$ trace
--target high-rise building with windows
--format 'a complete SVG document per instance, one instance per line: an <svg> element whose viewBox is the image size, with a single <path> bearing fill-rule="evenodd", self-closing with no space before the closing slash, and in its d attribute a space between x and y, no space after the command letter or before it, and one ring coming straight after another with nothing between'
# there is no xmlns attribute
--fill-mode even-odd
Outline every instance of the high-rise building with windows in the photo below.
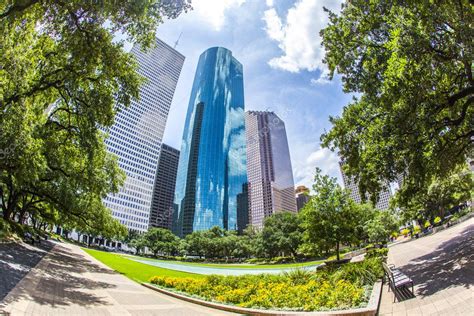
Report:
<svg viewBox="0 0 474 316"><path fill-rule="evenodd" d="M246 132L247 154L248 159L247 165L249 200L249 223L256 227L262 227L264 219L276 212L283 211L297 212L294 189L294 185L291 162L285 126L283 121L273 112L261 111L250 111L246 113Z"/></svg>
<svg viewBox="0 0 474 316"><path fill-rule="evenodd" d="M354 178L347 176L343 170L342 163L339 163L344 185L345 188L350 190L350 196L354 201L362 204L363 200L360 194L358 182ZM389 208L389 201L392 195L391 189L388 183L379 193L377 202L374 208L381 210L385 210ZM366 200L371 199L368 196Z"/></svg>
<svg viewBox="0 0 474 316"><path fill-rule="evenodd" d="M183 236L195 231L209 229L215 225L230 230L238 230L237 215L237 210L244 206L238 205L242 198L237 198L243 193L247 180L246 169L244 98L242 65L232 56L232 52L224 48L218 47L213 47L202 53L199 59L190 98L183 135L175 195L175 211L173 215L173 231L178 235Z"/></svg>
<svg viewBox="0 0 474 316"><path fill-rule="evenodd" d="M306 186L302 185L299 185L295 190L295 195L298 213L308 202L310 198L309 194L311 192L310 191Z"/></svg>
<svg viewBox="0 0 474 316"><path fill-rule="evenodd" d="M175 186L179 160L179 150L165 144L162 144L155 181L153 197L152 201L150 219L149 223L150 227L157 227L171 229L173 208Z"/></svg>
<svg viewBox="0 0 474 316"><path fill-rule="evenodd" d="M154 183L163 135L171 102L184 60L184 56L157 38L155 47L145 52L141 50L139 46L134 46L131 51L139 63L139 73L148 80L140 87L140 100L133 100L128 108L121 108L116 116L114 125L107 130L109 136L106 140L106 144L109 151L117 155L119 165L126 173L127 177L123 186L117 194L110 194L104 200L105 205L111 209L113 216L130 229L138 231L146 231L149 226L150 214ZM119 109L121 104L116 104Z"/></svg>

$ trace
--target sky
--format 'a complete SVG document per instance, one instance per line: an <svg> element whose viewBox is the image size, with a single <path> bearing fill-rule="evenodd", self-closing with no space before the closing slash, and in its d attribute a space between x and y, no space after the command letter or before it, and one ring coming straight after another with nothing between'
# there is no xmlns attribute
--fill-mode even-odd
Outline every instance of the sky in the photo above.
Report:
<svg viewBox="0 0 474 316"><path fill-rule="evenodd" d="M176 20L168 20L157 29L157 37L173 46L182 33L176 49L186 57L170 110L163 142L180 150L185 117L195 71L200 54L210 47L221 46L229 49L233 52L233 56L243 64L244 74L245 110L273 110L285 123L290 151L295 185L301 184L311 187L315 168L319 167L325 173L337 178L342 183L336 154L320 147L320 135L326 130L330 130L329 115L336 116L341 115L343 106L350 102L351 96L342 92L342 86L338 76L331 81L326 78L327 68L323 62L324 52L318 32L327 24L327 13L323 11L323 6L335 12L340 10L340 0L300 0L296 1L272 0L192 0L193 11L181 14Z"/></svg>

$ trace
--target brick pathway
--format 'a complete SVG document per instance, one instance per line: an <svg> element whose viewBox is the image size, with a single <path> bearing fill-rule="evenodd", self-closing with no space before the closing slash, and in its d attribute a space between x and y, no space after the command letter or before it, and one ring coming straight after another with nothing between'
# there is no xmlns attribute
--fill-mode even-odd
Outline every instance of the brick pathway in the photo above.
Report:
<svg viewBox="0 0 474 316"><path fill-rule="evenodd" d="M226 315L232 315L228 313L181 301L148 289L115 272L83 251L79 247L68 244L56 244L54 248L46 255L36 267L29 272L5 298L0 307L0 316L2 311L16 315L69 315L164 315L168 316L179 315L185 316Z"/></svg>
<svg viewBox="0 0 474 316"><path fill-rule="evenodd" d="M474 315L474 217L466 221L448 229L432 235L391 247L388 256L388 262L393 264L414 280L415 286L415 297L394 303L392 292L388 292L388 288L384 284L379 314L395 316L402 315Z"/></svg>

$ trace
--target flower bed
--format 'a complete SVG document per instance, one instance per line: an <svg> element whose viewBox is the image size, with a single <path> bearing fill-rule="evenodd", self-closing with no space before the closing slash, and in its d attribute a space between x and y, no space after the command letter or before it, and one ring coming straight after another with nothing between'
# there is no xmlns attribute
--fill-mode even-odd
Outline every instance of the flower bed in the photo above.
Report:
<svg viewBox="0 0 474 316"><path fill-rule="evenodd" d="M201 279L167 277L159 276L153 277L150 282L161 287L174 290L210 301L228 304L233 304L241 307L271 309L299 310L310 311L363 307L367 304L369 292L373 284L382 274L380 259L374 258L358 263L352 263L336 268L329 268L314 272L299 270L279 275L264 274L260 275L226 276L211 275Z"/></svg>

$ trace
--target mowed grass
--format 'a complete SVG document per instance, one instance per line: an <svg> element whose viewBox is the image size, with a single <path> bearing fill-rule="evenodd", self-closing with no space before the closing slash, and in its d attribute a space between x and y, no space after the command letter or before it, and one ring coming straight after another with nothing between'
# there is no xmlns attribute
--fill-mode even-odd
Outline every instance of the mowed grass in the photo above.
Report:
<svg viewBox="0 0 474 316"><path fill-rule="evenodd" d="M131 257L139 259L145 261L154 261L166 263L171 263L181 265L193 266L202 267L208 267L226 269L270 269L291 268L295 268L309 266L317 265L322 263L326 260L322 260L303 262L298 263L276 264L220 264L206 263L188 262L169 260L164 260L148 258L138 256L128 255L122 255L125 257Z"/></svg>
<svg viewBox="0 0 474 316"><path fill-rule="evenodd" d="M118 272L137 282L149 282L149 279L154 276L188 277L195 278L201 278L205 276L203 275L196 274L173 270L152 266L130 260L118 254L84 248L81 248L86 252L109 267Z"/></svg>

